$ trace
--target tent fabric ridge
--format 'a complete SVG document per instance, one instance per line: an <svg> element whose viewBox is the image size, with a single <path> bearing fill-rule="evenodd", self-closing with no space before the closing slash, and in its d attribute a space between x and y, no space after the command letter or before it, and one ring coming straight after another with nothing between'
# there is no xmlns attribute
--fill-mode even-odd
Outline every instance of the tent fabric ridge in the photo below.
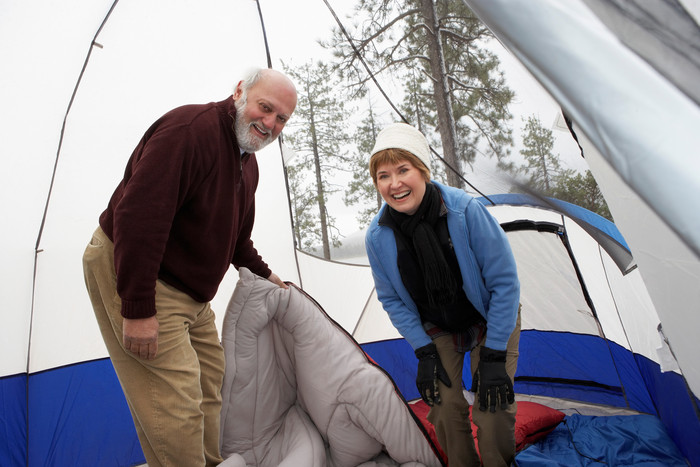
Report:
<svg viewBox="0 0 700 467"><path fill-rule="evenodd" d="M525 230L534 230L540 232L549 232L558 234L562 234L564 230L564 226L560 224L544 221L536 221L526 220L509 221L501 224L501 227L507 232Z"/></svg>
<svg viewBox="0 0 700 467"><path fill-rule="evenodd" d="M586 387L594 387L598 389L603 389L618 394L622 395L624 391L621 386L614 386L596 382L595 381L566 378L552 377L522 376L515 376L515 382L539 382L561 384L572 385Z"/></svg>

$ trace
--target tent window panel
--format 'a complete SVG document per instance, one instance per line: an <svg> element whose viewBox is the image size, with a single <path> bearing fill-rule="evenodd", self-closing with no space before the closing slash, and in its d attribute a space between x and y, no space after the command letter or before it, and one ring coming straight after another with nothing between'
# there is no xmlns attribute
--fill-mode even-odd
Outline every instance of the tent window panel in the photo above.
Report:
<svg viewBox="0 0 700 467"><path fill-rule="evenodd" d="M573 382L577 381L583 384L612 388L621 386L619 375L611 356L608 344L602 339L595 336L585 335L573 335L568 333L535 331L525 331L521 334L520 349L520 355L518 363L517 377L558 380ZM587 358L580 358L583 354Z"/></svg>
<svg viewBox="0 0 700 467"><path fill-rule="evenodd" d="M521 287L521 302L523 306L522 329L551 330L595 335L599 335L598 327L592 312L584 296L583 290L569 255L558 234L545 232L525 231L514 231L507 234L516 260Z"/></svg>
<svg viewBox="0 0 700 467"><path fill-rule="evenodd" d="M516 392L605 404L623 407L627 405L622 388L622 384L616 367L612 360L608 344L602 339L596 336L544 331L528 330L521 333L520 346L520 355L515 379Z"/></svg>

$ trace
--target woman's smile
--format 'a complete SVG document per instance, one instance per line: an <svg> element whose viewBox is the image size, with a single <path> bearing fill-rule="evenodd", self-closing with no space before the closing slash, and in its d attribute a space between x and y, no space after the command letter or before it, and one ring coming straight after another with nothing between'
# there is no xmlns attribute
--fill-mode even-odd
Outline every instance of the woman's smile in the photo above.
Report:
<svg viewBox="0 0 700 467"><path fill-rule="evenodd" d="M399 212L410 215L414 214L420 205L425 194L426 186L425 188L426 181L423 173L419 170L409 161L404 160L395 164L387 163L380 165L377 170L377 188L380 194L387 204L394 209Z"/></svg>

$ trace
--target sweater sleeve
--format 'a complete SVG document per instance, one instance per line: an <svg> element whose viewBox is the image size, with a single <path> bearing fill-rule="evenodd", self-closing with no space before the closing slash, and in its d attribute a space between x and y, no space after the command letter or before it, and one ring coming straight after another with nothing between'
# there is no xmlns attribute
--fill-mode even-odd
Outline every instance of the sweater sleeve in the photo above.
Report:
<svg viewBox="0 0 700 467"><path fill-rule="evenodd" d="M245 219L243 228L240 233L233 258L232 263L236 269L242 266L248 268L254 273L265 278L269 277L271 271L257 251L251 238L252 229L254 224L255 212L255 204L253 203Z"/></svg>
<svg viewBox="0 0 700 467"><path fill-rule="evenodd" d="M194 151L192 139L187 129L176 125L159 125L157 121L137 147L127 170L125 181L118 188L121 192L113 209L113 238L115 253L115 266L117 277L117 290L122 302L122 315L126 318L143 318L155 315L155 285L175 214L196 170L192 166L196 158L192 157Z"/></svg>

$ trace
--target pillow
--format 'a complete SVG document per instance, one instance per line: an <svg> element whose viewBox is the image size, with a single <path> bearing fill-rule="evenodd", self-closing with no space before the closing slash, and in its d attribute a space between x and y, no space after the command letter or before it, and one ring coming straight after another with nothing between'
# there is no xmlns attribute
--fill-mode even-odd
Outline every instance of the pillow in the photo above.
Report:
<svg viewBox="0 0 700 467"><path fill-rule="evenodd" d="M562 421L565 416L563 412L534 402L526 401L518 401L515 429L516 453L547 435ZM422 399L408 404L424 426L428 434L438 448L440 454L445 461L447 459L438 442L433 425L426 419L430 408ZM472 423L472 431L475 436L477 427ZM470 421L472 407L470 405Z"/></svg>
<svg viewBox="0 0 700 467"><path fill-rule="evenodd" d="M517 401L518 406L516 416L515 432L516 446L516 453L549 434L564 418L565 414L560 411L535 402L525 401Z"/></svg>

